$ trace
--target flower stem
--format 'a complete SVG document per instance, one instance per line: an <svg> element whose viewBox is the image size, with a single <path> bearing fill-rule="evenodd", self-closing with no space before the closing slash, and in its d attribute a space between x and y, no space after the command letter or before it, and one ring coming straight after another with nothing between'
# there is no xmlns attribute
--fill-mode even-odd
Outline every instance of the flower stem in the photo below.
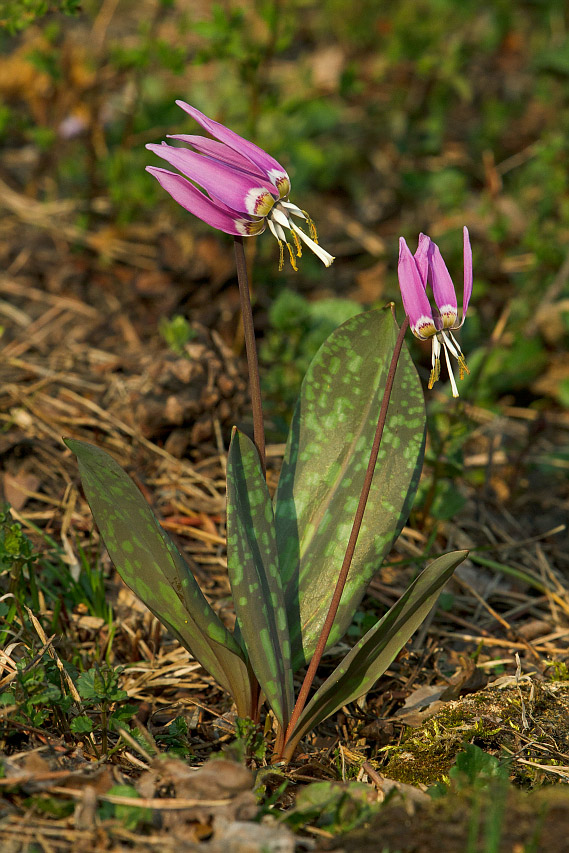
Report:
<svg viewBox="0 0 569 853"><path fill-rule="evenodd" d="M373 443L361 493L345 555L326 619L313 656L309 665L286 732L282 754L287 758L286 745L304 708L319 664L323 654L335 619L352 561L372 482L387 414L392 389L404 337L409 325L407 316L399 330L386 380L384 392Z"/></svg>
<svg viewBox="0 0 569 853"><path fill-rule="evenodd" d="M247 271L243 241L243 237L235 236L234 240L236 264L239 287L241 309L248 367L253 419L254 442L258 452L263 473L266 476L265 438L258 362Z"/></svg>

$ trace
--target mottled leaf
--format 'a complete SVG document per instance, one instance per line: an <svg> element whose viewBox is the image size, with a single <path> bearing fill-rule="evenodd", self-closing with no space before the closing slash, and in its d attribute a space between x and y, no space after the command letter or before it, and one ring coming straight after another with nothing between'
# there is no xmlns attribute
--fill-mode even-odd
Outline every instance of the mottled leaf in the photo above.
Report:
<svg viewBox="0 0 569 853"><path fill-rule="evenodd" d="M286 754L289 758L301 737L344 705L357 699L368 691L389 666L402 648L423 621L435 603L442 589L456 568L467 557L468 551L457 551L442 556L434 560L416 579L401 597L379 621L353 648L314 695L302 713L287 745Z"/></svg>
<svg viewBox="0 0 569 853"><path fill-rule="evenodd" d="M116 567L124 581L192 654L235 699L240 717L251 715L249 678L243 652L207 602L187 564L174 543L158 522L138 488L110 455L95 446L76 440L67 440L66 444L77 456L84 491L103 540Z"/></svg>
<svg viewBox="0 0 569 853"><path fill-rule="evenodd" d="M295 669L311 658L327 612L345 553L368 462L398 328L388 308L358 314L338 328L321 347L306 373L292 423L275 500L275 519L281 571L291 638L293 665ZM423 394L415 368L404 345L399 360L377 464L349 576L328 645L332 645L345 633L369 582L406 520L418 482L423 457L425 422Z"/></svg>
<svg viewBox="0 0 569 853"><path fill-rule="evenodd" d="M293 675L290 660L290 643L284 597L280 577L272 504L255 445L246 435L234 429L227 462L227 557L229 574L240 631L246 646L251 666L272 709L284 729L287 725L294 702Z"/></svg>

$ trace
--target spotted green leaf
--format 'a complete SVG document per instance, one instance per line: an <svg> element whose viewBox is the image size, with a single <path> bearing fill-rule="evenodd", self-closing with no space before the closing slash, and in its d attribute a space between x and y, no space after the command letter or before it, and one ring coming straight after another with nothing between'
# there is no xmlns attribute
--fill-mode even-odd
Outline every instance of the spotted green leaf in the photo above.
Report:
<svg viewBox="0 0 569 853"><path fill-rule="evenodd" d="M329 605L346 549L368 462L398 328L389 309L379 309L357 315L338 328L323 344L307 371L293 418L275 500L277 540L295 669L312 657ZM351 569L328 645L332 645L345 633L369 582L406 520L418 482L424 451L425 414L422 388L407 349L403 347L395 378L378 460Z"/></svg>
<svg viewBox="0 0 569 853"><path fill-rule="evenodd" d="M240 716L251 716L249 678L243 652L207 602L187 564L174 543L158 522L138 488L110 455L95 446L76 440L67 440L66 444L77 456L84 491L103 540L116 567L124 581L192 654L234 698Z"/></svg>
<svg viewBox="0 0 569 853"><path fill-rule="evenodd" d="M379 621L353 648L314 695L302 713L287 745L285 755L290 756L299 741L306 733L346 704L355 700L369 691L377 680L387 669L399 652L423 621L435 603L442 589L456 568L467 557L468 551L456 551L437 558L420 574L401 597Z"/></svg>
<svg viewBox="0 0 569 853"><path fill-rule="evenodd" d="M290 643L284 597L281 584L272 504L255 446L246 435L234 429L227 462L227 551L228 569L240 631L246 646L251 666L272 709L284 729L287 725L294 702L293 675L290 660Z"/></svg>

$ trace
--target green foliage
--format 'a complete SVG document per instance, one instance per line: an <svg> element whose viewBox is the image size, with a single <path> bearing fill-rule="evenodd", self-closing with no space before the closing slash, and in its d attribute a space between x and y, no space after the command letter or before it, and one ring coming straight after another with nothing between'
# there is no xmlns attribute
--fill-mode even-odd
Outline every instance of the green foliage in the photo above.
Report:
<svg viewBox="0 0 569 853"><path fill-rule="evenodd" d="M325 782L315 782L305 786L298 794L293 808L288 810L281 820L296 831L308 825L316 826L334 835L347 832L368 821L381 806L370 797L370 788L367 784L356 782L344 783L323 781Z"/></svg>
<svg viewBox="0 0 569 853"><path fill-rule="evenodd" d="M236 738L228 747L227 752L232 759L241 763L249 762L253 760L259 764L263 764L265 760L267 749L267 744L261 727L249 719L237 718L235 726Z"/></svg>
<svg viewBox="0 0 569 853"><path fill-rule="evenodd" d="M14 522L10 512L10 506L6 504L0 512L0 573L19 571L25 569L29 571L37 556L34 552L32 544L30 540L23 531L22 526L19 522Z"/></svg>
<svg viewBox="0 0 569 853"><path fill-rule="evenodd" d="M260 358L265 368L263 375L263 388L272 411L288 422L303 378L311 361L328 336L342 323L361 312L361 306L356 302L348 299L328 298L312 303L295 291L285 288L271 303L269 310L269 329L260 346Z"/></svg>
<svg viewBox="0 0 569 853"><path fill-rule="evenodd" d="M184 355L186 344L196 336L196 332L191 327L187 319L182 315L176 315L171 318L162 317L159 322L159 331L167 345L176 355Z"/></svg>
<svg viewBox="0 0 569 853"><path fill-rule="evenodd" d="M7 504L0 513L0 588L8 591L0 605L0 618L3 622L0 641L5 642L11 632L16 632L16 620L27 632L30 628L30 621L24 608L29 605L36 614L40 609L40 593L52 613L50 629L54 632L61 631L60 616L63 609L73 610L77 605L85 607L87 614L103 618L111 627L112 621L112 607L106 599L105 580L96 554L87 554L83 548L77 547L81 570L77 580L71 575L67 557L62 548L30 523L35 532L44 540L40 551L35 548L19 522L14 522Z"/></svg>
<svg viewBox="0 0 569 853"><path fill-rule="evenodd" d="M5 623L0 633L0 644L5 642L15 618L19 616L22 622L24 619L22 605L27 600L35 610L39 609L39 600L35 569L37 557L30 540L24 532L20 523L13 520L9 505L6 504L0 512L0 583L8 577L8 592L0 603L0 620Z"/></svg>
<svg viewBox="0 0 569 853"><path fill-rule="evenodd" d="M569 668L565 661L552 661L550 665L550 670L548 674L551 681L556 682L556 681L569 682Z"/></svg>
<svg viewBox="0 0 569 853"><path fill-rule="evenodd" d="M286 729L294 703L293 676L289 622L281 579L280 555L277 550L277 535L272 503L257 451L250 439L235 428L233 434L227 461L227 536L228 570L239 631L253 670L272 710L282 727Z"/></svg>
<svg viewBox="0 0 569 853"><path fill-rule="evenodd" d="M4 0L0 15L0 29L5 29L9 34L13 35L25 29L36 21L49 13L58 12L68 15L74 15L78 13L81 7L81 0Z"/></svg>
<svg viewBox="0 0 569 853"><path fill-rule="evenodd" d="M138 707L124 702L128 695L117 686L120 671L105 664L100 666L95 664L80 675L72 664L66 661L62 662L66 678L55 660L46 652L40 657L34 656L32 649L27 649L17 663L17 673L10 683L10 689L0 695L0 705L13 707L7 725L12 721L38 728L44 726L67 737L72 733L85 742L88 749L100 756L95 742L100 742L102 754L109 754L109 732L128 727L128 723ZM81 700L80 705L70 693L68 679L74 682ZM91 733L94 738L85 740Z"/></svg>
<svg viewBox="0 0 569 853"><path fill-rule="evenodd" d="M108 734L112 731L116 731L120 728L128 728L128 722L137 710L137 706L123 702L127 697L127 693L118 687L118 680L122 668L114 668L105 664L100 666L95 663L92 667L79 675L76 681L76 686L82 701L82 709L88 712L75 717L70 726L71 730L77 734L88 733L95 730L94 719L98 723L96 731L100 733L101 747L103 754L108 754L109 750Z"/></svg>
<svg viewBox="0 0 569 853"><path fill-rule="evenodd" d="M10 689L1 695L2 705L15 705L16 709L9 718L21 723L37 727L48 724L62 734L66 732L67 725L66 717L73 705L73 700L67 691L65 683L55 662L46 652L37 660L31 650L27 650L17 664L17 674L10 684ZM69 664L64 665L72 679L77 675L75 668Z"/></svg>
<svg viewBox="0 0 569 853"><path fill-rule="evenodd" d="M119 797L133 799L133 804L129 805L120 803L102 802L98 809L98 817L102 820L114 819L120 822L127 831L134 832L143 826L152 824L152 810L145 807L136 805L136 800L140 799L140 795L133 786L127 785L114 785L108 790L106 795L110 797Z"/></svg>
<svg viewBox="0 0 569 853"><path fill-rule="evenodd" d="M474 744L469 744L464 751L457 756L455 764L448 774L458 789L467 785L484 787L489 780L498 778L507 780L509 776L508 766L493 756L485 752Z"/></svg>
<svg viewBox="0 0 569 853"><path fill-rule="evenodd" d="M77 456L84 490L108 550L122 578L179 640L234 698L244 717L251 711L249 681L242 650L206 601L194 577L175 544L161 527L138 489L115 461L105 452L84 442L67 440L67 444Z"/></svg>
<svg viewBox="0 0 569 853"><path fill-rule="evenodd" d="M454 765L449 772L450 786L440 783L429 790L432 797L439 798L452 793L460 793L470 801L470 814L469 818L466 853L477 853L480 849L487 853L499 853L509 786L509 777L508 764L500 761L473 744L469 744L462 753L458 754ZM481 848L479 844L480 836L483 840Z"/></svg>
<svg viewBox="0 0 569 853"><path fill-rule="evenodd" d="M408 588L402 596L364 637L356 644L312 697L302 713L290 736L285 755L291 756L297 743L305 734L340 708L368 692L393 661L401 649L426 617L436 602L440 592L456 568L467 557L468 551L457 551L440 557L433 561Z"/></svg>
<svg viewBox="0 0 569 853"><path fill-rule="evenodd" d="M188 733L188 726L184 717L179 716L175 718L166 726L161 730L155 731L153 735L154 739L159 746L167 750L169 754L185 759L191 758L193 754Z"/></svg>
<svg viewBox="0 0 569 853"><path fill-rule="evenodd" d="M283 467L273 506L256 448L248 437L234 429L227 462L227 535L228 569L237 619L234 635L227 631L207 603L181 554L157 521L137 488L108 453L79 441L66 442L78 458L83 487L107 548L124 580L234 698L239 716L257 720L257 694L259 689L279 722L281 743L294 707L293 671L312 658L330 603L330 594L338 577L362 487L396 337L396 326L389 310L378 310L353 317L328 337L309 366L292 424ZM380 451L351 568L329 641L333 643L346 632L368 583L406 519L415 490L422 460L425 422L422 396L412 363L403 348L395 373ZM435 559L383 618L370 629L313 697L292 730L288 758L303 734L345 704L358 698L372 687L428 613L443 586L467 552L458 552ZM118 697L113 672L107 680L92 669L77 684L84 700L100 702L102 717ZM109 722L105 716L102 727L105 737ZM251 731L244 734L251 747Z"/></svg>
<svg viewBox="0 0 569 853"><path fill-rule="evenodd" d="M77 677L76 684L79 694L83 700L92 703L110 703L115 701L119 701L127 697L126 692L118 688L118 671L109 667L105 667L101 668L95 665Z"/></svg>
<svg viewBox="0 0 569 853"><path fill-rule="evenodd" d="M386 377L397 333L390 309L366 312L351 319L330 335L315 356L304 380L291 426L275 500L275 518L279 556L289 622L294 669L311 658L325 618L346 549L376 429ZM329 640L331 646L345 633L369 582L407 518L422 466L424 439L424 407L422 391L408 353L404 347L398 365L374 477L347 584Z"/></svg>

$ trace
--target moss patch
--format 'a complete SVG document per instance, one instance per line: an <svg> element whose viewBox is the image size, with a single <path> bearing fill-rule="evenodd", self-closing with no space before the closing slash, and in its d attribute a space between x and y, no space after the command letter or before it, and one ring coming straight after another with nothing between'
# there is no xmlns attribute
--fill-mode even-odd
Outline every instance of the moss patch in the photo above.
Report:
<svg viewBox="0 0 569 853"><path fill-rule="evenodd" d="M387 778L417 786L428 786L445 778L457 755L467 743L474 743L492 754L518 755L525 760L541 766L565 763L557 758L569 748L569 686L564 684L526 683L519 687L491 688L452 702L418 728L407 728L399 744L385 747L379 751L377 758L388 757L380 769ZM521 786L531 787L554 778L545 770L513 761L512 768L512 781Z"/></svg>

